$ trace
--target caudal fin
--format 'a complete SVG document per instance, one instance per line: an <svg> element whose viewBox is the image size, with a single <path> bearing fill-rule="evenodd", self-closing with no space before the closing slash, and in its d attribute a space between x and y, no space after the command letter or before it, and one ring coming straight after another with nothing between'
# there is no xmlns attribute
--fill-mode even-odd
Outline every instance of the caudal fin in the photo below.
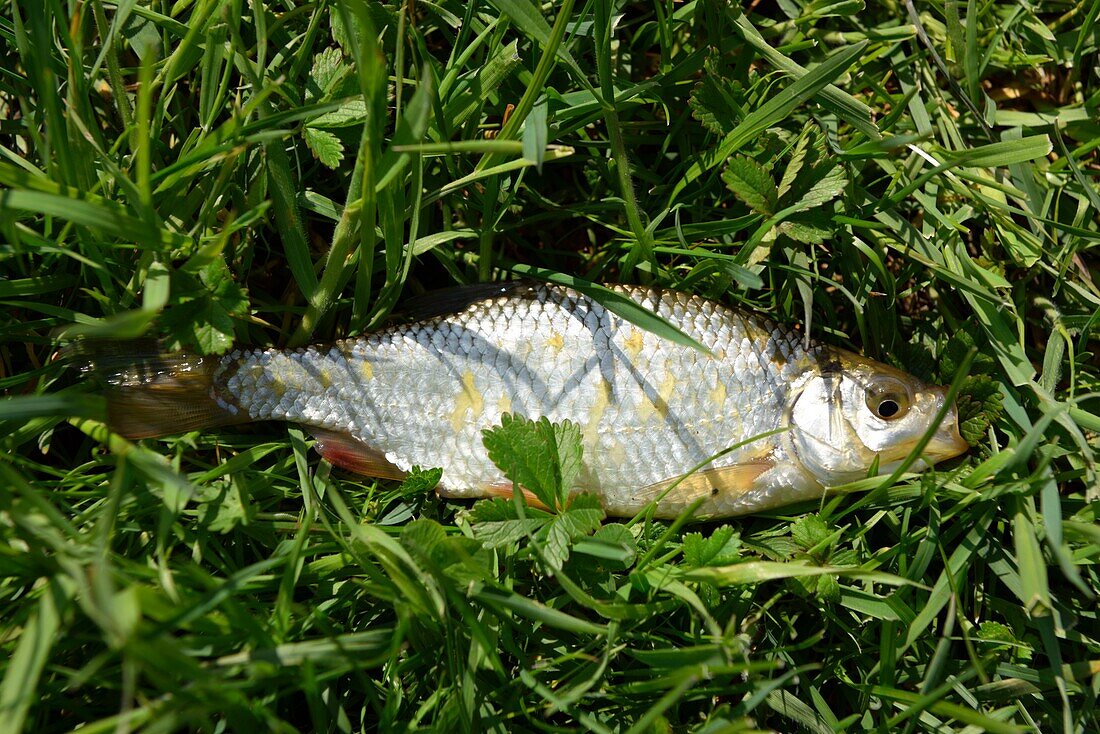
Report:
<svg viewBox="0 0 1100 734"><path fill-rule="evenodd" d="M219 358L180 353L163 354L155 340L134 340L129 341L84 341L69 348L69 354L89 365L93 374L103 385L107 401L108 423L112 430L130 439L157 437L248 421L245 413L223 399L219 400L213 381Z"/></svg>

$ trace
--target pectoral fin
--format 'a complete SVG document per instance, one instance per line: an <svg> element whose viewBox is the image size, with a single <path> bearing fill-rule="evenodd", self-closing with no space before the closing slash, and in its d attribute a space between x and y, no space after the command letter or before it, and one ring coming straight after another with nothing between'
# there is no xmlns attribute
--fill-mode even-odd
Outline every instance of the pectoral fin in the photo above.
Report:
<svg viewBox="0 0 1100 734"><path fill-rule="evenodd" d="M502 481L485 486L485 492L488 496L501 498L511 500L513 497L513 486L512 482ZM527 506L546 511L551 511L548 507L532 493L528 490L521 487L520 489L524 497Z"/></svg>
<svg viewBox="0 0 1100 734"><path fill-rule="evenodd" d="M718 467L697 471L684 478L676 477L646 486L637 494L638 508L656 500L656 518L674 518L695 501L704 500L696 512L699 517L721 515L744 514L754 509L740 509L742 497L756 489L756 480L776 465L769 459L760 459L723 467Z"/></svg>
<svg viewBox="0 0 1100 734"><path fill-rule="evenodd" d="M314 447L323 457L335 466L362 475L384 479L399 480L405 478L405 473L387 459L383 453L351 435L314 427L309 427L316 440Z"/></svg>

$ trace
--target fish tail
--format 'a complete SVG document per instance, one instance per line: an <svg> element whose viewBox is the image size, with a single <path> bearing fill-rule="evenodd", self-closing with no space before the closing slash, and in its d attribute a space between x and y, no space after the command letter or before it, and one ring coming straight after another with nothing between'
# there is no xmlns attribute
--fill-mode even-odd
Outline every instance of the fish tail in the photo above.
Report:
<svg viewBox="0 0 1100 734"><path fill-rule="evenodd" d="M80 341L66 349L66 356L79 362L101 382L107 402L108 424L113 431L129 439L150 438L249 421L248 415L218 394L214 379L221 358L183 353L164 353L154 339L115 341Z"/></svg>

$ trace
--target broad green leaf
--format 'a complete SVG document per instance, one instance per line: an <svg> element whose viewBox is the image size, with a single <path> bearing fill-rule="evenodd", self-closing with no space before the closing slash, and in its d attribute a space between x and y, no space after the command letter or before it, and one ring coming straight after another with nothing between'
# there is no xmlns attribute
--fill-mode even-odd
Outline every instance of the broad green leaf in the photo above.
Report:
<svg viewBox="0 0 1100 734"><path fill-rule="evenodd" d="M598 528L605 517L605 513L596 495L584 493L572 497L567 508L548 522L543 532L539 534L540 539L544 539L543 549L548 563L555 569L560 569L569 556L573 542L577 539L591 534Z"/></svg>
<svg viewBox="0 0 1100 734"><path fill-rule="evenodd" d="M793 540L806 551L817 546L830 537L832 533L822 519L816 513L805 516L791 524L791 535Z"/></svg>
<svg viewBox="0 0 1100 734"><path fill-rule="evenodd" d="M361 124L366 120L367 114L366 104L362 96L342 102L338 109L323 114L307 122L307 128L338 128L349 127Z"/></svg>
<svg viewBox="0 0 1100 734"><path fill-rule="evenodd" d="M714 530L706 539L701 533L690 533L684 536L683 545L684 561L686 565L697 567L712 565L717 566L735 563L739 559L741 543L740 536L729 526L722 526Z"/></svg>
<svg viewBox="0 0 1100 734"><path fill-rule="evenodd" d="M443 471L439 468L423 469L418 466L413 466L409 471L398 489L399 494L406 495L423 494L431 491L436 488L442 478Z"/></svg>
<svg viewBox="0 0 1100 734"><path fill-rule="evenodd" d="M999 383L987 375L971 375L964 383L956 400L960 433L971 446L975 446L985 440L989 426L998 419L1003 411L1003 401Z"/></svg>
<svg viewBox="0 0 1100 734"><path fill-rule="evenodd" d="M580 468L582 452L579 427L567 421L553 425L545 416L536 422L519 416L503 414L500 426L483 431L483 441L491 459L504 473L508 479L531 492L547 507L560 511L565 508L567 495Z"/></svg>
<svg viewBox="0 0 1100 734"><path fill-rule="evenodd" d="M836 166L821 176L799 200L794 204L792 212L804 211L826 203L839 196L844 190L847 184L847 179L843 166Z"/></svg>
<svg viewBox="0 0 1100 734"><path fill-rule="evenodd" d="M353 69L344 63L343 55L338 48L326 48L319 53L315 54L306 89L308 103L312 102L329 99L338 93L343 82L353 77Z"/></svg>
<svg viewBox="0 0 1100 734"><path fill-rule="evenodd" d="M833 229L816 225L810 222L797 220L789 220L780 223L777 227L778 231L799 242L810 244L823 244L833 235Z"/></svg>

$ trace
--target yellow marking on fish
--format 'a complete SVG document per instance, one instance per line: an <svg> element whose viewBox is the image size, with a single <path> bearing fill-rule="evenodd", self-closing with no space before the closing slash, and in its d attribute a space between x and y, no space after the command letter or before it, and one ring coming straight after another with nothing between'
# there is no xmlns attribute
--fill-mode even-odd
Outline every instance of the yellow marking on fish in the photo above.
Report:
<svg viewBox="0 0 1100 734"><path fill-rule="evenodd" d="M727 396L727 392L724 383L718 382L714 388L708 393L710 401L718 408L723 408L725 404Z"/></svg>
<svg viewBox="0 0 1100 734"><path fill-rule="evenodd" d="M271 377L271 388L277 398L282 398L285 394L287 388L285 383L280 377Z"/></svg>
<svg viewBox="0 0 1100 734"><path fill-rule="evenodd" d="M374 377L373 365L367 360L361 360L360 371L364 379L369 380L373 379Z"/></svg>
<svg viewBox="0 0 1100 734"><path fill-rule="evenodd" d="M624 347L627 354L631 361L636 360L644 347L644 338L640 330L632 328L629 336L624 342Z"/></svg>
<svg viewBox="0 0 1100 734"><path fill-rule="evenodd" d="M497 402L497 413L510 413L512 410L512 404L510 399L506 394L502 394Z"/></svg>
<svg viewBox="0 0 1100 734"><path fill-rule="evenodd" d="M326 388L330 387L332 383L331 374L328 370L321 370L318 374L318 380L322 388Z"/></svg>
<svg viewBox="0 0 1100 734"><path fill-rule="evenodd" d="M456 399L454 409L451 416L451 424L456 432L462 429L465 420L465 416L468 410L476 416L482 412L484 405L483 396L476 386L474 374L469 369L462 374L462 390Z"/></svg>
<svg viewBox="0 0 1100 734"><path fill-rule="evenodd" d="M565 343L562 335L556 331L552 331L550 336L546 341L546 345L555 353L560 352Z"/></svg>
<svg viewBox="0 0 1100 734"><path fill-rule="evenodd" d="M595 399L589 411L587 421L584 432L585 436L590 442L594 442L598 436L600 423L610 404L612 393L612 386L606 379L601 378L597 386Z"/></svg>

